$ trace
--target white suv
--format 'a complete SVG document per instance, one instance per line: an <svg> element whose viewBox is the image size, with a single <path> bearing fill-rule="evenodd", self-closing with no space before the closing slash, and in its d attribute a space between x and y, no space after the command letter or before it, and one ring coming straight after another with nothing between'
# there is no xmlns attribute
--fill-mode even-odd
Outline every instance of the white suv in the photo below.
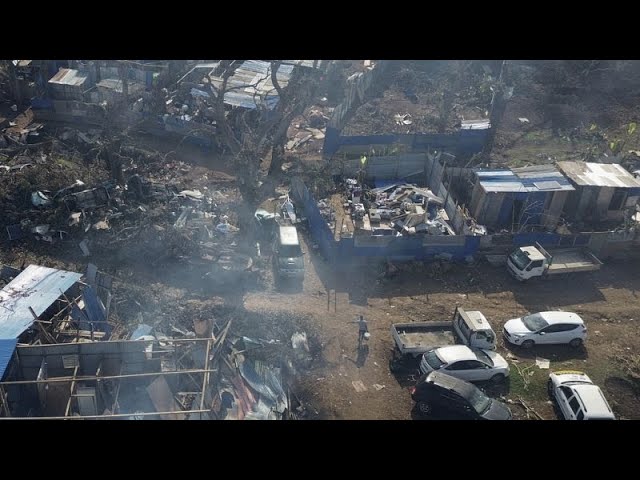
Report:
<svg viewBox="0 0 640 480"><path fill-rule="evenodd" d="M600 388L594 384L587 375L579 371L560 371L549 374L548 388L551 398L555 400L562 415L565 420L615 420L615 417Z"/></svg>
<svg viewBox="0 0 640 480"><path fill-rule="evenodd" d="M568 344L574 348L580 347L586 339L587 330L583 320L576 313L556 311L549 311L531 314L523 317L507 321L503 328L503 336L507 342L527 348L531 348L536 344Z"/></svg>

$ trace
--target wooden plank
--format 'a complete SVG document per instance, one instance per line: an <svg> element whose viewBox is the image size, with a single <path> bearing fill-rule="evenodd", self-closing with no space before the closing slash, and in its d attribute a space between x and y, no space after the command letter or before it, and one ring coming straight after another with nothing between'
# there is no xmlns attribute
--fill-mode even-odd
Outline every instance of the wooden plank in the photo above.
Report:
<svg viewBox="0 0 640 480"><path fill-rule="evenodd" d="M64 417L68 417L75 387L76 385L76 377L79 367L80 366L76 366L74 369L71 386L70 389L70 394L69 399L66 406L65 413Z"/></svg>

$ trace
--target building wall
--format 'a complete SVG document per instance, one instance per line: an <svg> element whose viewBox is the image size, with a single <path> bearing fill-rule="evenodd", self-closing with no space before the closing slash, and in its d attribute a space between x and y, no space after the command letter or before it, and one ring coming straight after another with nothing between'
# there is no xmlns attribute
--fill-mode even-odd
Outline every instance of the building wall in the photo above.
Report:
<svg viewBox="0 0 640 480"><path fill-rule="evenodd" d="M476 181L472 192L470 204L469 209L472 214L476 219L481 207L481 202L483 201L484 193L478 181Z"/></svg>
<svg viewBox="0 0 640 480"><path fill-rule="evenodd" d="M612 198L616 189L612 187L600 187L598 194L596 198L595 210L596 214L596 219L600 220L603 219L611 219L615 218L615 211L611 211L612 215L610 217L608 208Z"/></svg>
<svg viewBox="0 0 640 480"><path fill-rule="evenodd" d="M478 207L478 212L474 215L479 223L491 227L498 225L501 217L506 217L507 213L504 212L506 195L503 193L489 193L483 192Z"/></svg>
<svg viewBox="0 0 640 480"><path fill-rule="evenodd" d="M555 229L558 224L559 218L562 213L565 204L570 192L566 191L559 191L553 193L550 205L544 213L542 217L542 222L545 227L550 230Z"/></svg>
<svg viewBox="0 0 640 480"><path fill-rule="evenodd" d="M595 206L599 191L598 187L582 187L575 212L570 218L576 221L583 221L594 214L595 210Z"/></svg>

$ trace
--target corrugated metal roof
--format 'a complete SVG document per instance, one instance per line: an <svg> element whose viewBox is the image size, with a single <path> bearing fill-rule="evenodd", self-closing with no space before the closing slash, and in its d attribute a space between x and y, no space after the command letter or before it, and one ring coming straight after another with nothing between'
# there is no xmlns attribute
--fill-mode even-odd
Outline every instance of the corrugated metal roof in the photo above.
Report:
<svg viewBox="0 0 640 480"><path fill-rule="evenodd" d="M82 274L33 265L30 265L17 277L4 287L0 293L0 338L17 338L34 323L34 318L29 310L30 306L38 316L46 311L60 296L82 277Z"/></svg>
<svg viewBox="0 0 640 480"><path fill-rule="evenodd" d="M618 164L605 164L582 162L561 161L556 163L566 176L572 180L576 185L583 186L615 187L630 188L640 188L640 180L636 179L633 175Z"/></svg>
<svg viewBox="0 0 640 480"><path fill-rule="evenodd" d="M278 101L278 94L271 81L271 63L257 60L248 60L235 70L233 77L229 78L224 99L224 103L228 105L250 109L255 109L259 104L273 110ZM279 68L276 76L281 87L286 89L293 70L293 65L286 65L282 64ZM220 88L222 84L222 79L211 75L210 79L215 88Z"/></svg>
<svg viewBox="0 0 640 480"><path fill-rule="evenodd" d="M570 191L575 190L567 178L552 165L543 165L539 166L497 170L481 170L475 171L478 177L481 185L486 192L527 192Z"/></svg>
<svg viewBox="0 0 640 480"><path fill-rule="evenodd" d="M321 68L321 67L325 61L323 60L283 60L281 61L285 64L297 66L310 68L314 68L314 62L318 62L315 68Z"/></svg>
<svg viewBox="0 0 640 480"><path fill-rule="evenodd" d="M81 86L88 78L86 74L81 74L78 70L72 69L66 69L62 68L49 80L49 83L65 85L77 86Z"/></svg>
<svg viewBox="0 0 640 480"><path fill-rule="evenodd" d="M3 378L6 370L10 362L16 347L17 339L14 338L10 339L0 339L0 382Z"/></svg>
<svg viewBox="0 0 640 480"><path fill-rule="evenodd" d="M123 93L123 84L122 80L113 78L105 78L96 84L97 87L115 91L115 92L119 93ZM143 88L143 85L139 82L128 80L128 88L129 92L138 89Z"/></svg>

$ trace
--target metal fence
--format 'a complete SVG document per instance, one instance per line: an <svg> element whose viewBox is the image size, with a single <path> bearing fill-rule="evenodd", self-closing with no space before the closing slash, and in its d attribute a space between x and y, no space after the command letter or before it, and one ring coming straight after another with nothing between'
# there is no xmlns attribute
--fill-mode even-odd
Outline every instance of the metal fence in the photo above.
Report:
<svg viewBox="0 0 640 480"><path fill-rule="evenodd" d="M334 257L334 253L335 241L332 233L327 223L320 213L315 199L311 194L305 184L298 178L293 178L291 184L291 196L293 201L299 208L301 207L308 222L312 238L316 243L325 259L332 261Z"/></svg>

